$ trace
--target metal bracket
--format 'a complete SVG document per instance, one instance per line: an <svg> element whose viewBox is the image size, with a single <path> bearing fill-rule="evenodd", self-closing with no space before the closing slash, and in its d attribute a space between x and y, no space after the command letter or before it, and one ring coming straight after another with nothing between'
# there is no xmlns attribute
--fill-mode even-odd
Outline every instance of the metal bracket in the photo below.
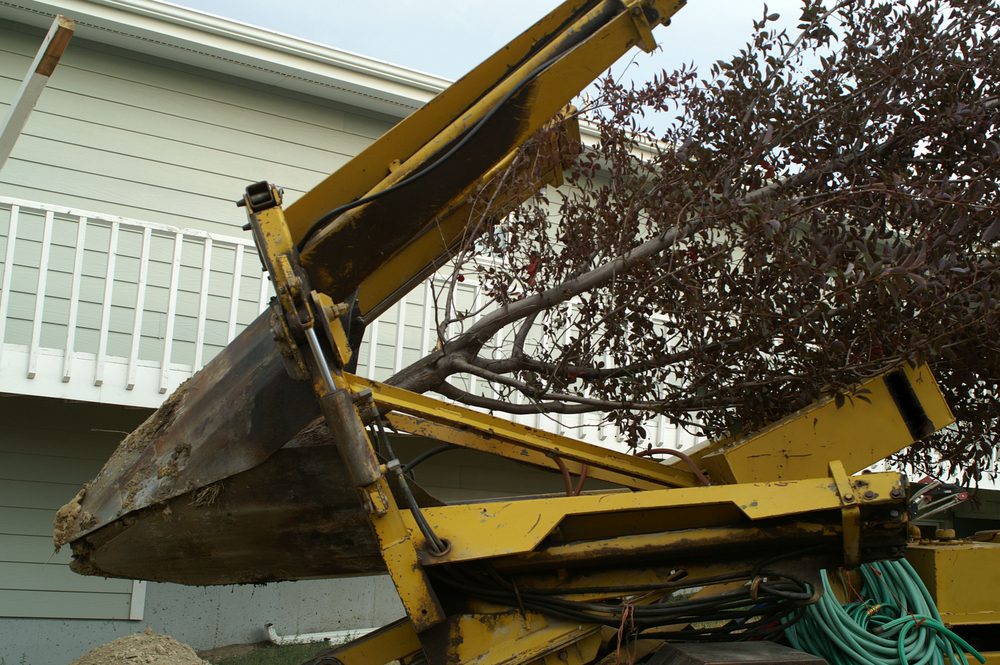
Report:
<svg viewBox="0 0 1000 665"><path fill-rule="evenodd" d="M246 186L244 198L240 200L235 204L239 207L246 207L250 213L256 213L274 207L280 206L282 202L283 189L271 185L266 181L261 181L247 187Z"/></svg>
<svg viewBox="0 0 1000 665"><path fill-rule="evenodd" d="M836 486L841 502L844 555L845 566L852 567L860 565L860 552L861 522L860 505L851 481L842 462L838 460L829 461L829 472Z"/></svg>
<svg viewBox="0 0 1000 665"><path fill-rule="evenodd" d="M626 9L631 20L636 30L638 38L637 45L645 52L650 53L656 49L657 45L652 33L652 27L645 13L644 7L646 3L641 0L628 0L625 4Z"/></svg>
<svg viewBox="0 0 1000 665"><path fill-rule="evenodd" d="M345 331L340 318L350 311L350 307L345 303L335 303L325 294L312 290L311 296L315 310L327 341L335 353L335 360L341 369L345 368L350 361L353 354Z"/></svg>

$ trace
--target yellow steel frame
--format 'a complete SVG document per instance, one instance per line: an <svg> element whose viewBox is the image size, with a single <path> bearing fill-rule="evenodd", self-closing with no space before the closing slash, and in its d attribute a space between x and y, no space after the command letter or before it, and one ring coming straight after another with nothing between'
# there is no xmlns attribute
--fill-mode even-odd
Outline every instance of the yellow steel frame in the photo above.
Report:
<svg viewBox="0 0 1000 665"><path fill-rule="evenodd" d="M366 388L378 387L378 406L392 400L438 427L467 428L495 439L497 448L510 456L513 449L528 450L537 463L540 455L560 456L571 464L593 466L594 475L631 487L646 488L691 484L690 474L611 453L598 453L570 439L555 438L412 395L365 383L341 371L351 352L338 318L347 309L324 295L327 291L339 298L356 290L362 315L375 315L451 248L470 222L469 194L493 186L502 210L527 196L540 184L557 181L570 144L579 139L575 122L565 126L548 149L550 167L528 174L526 190L501 191L495 177L512 162L517 146L546 123L577 92L634 43L652 49L651 22L664 21L684 3L677 0L631 0L624 6L616 0L570 0L401 124L284 212L279 191L263 182L249 189L244 201L264 263L274 283L277 296L272 317L275 336L296 375L309 379L330 427L347 441L343 455L368 513L384 560L407 612L408 620L355 647L342 663L383 658L366 650L392 647L384 655L405 656L418 635L446 619L419 559L416 541L388 486L386 466L379 464L355 401ZM479 178L459 187L431 219L414 221L402 232L412 235L400 250L371 269L354 269L348 256L330 262L328 238L364 222L365 205L346 212L325 227L299 252L297 246L315 221L332 208L359 197L380 193L420 169L477 123L493 113L527 83L531 102L517 110L516 130L505 138L508 146ZM588 662L596 652L596 627L553 627L540 615L516 622L519 634L532 635L539 647L527 649L519 638L507 662L545 661L554 647L561 648L561 662ZM471 614L452 620L460 634L472 633L486 624ZM441 662L467 662L470 642L457 653L440 654ZM351 404L345 408L342 394L352 395ZM431 230L419 227L433 221Z"/></svg>
<svg viewBox="0 0 1000 665"><path fill-rule="evenodd" d="M432 221L428 229L378 267L359 284L357 299L361 314L368 320L376 317L444 262L462 241L468 241L470 219L482 212L482 202L490 202L486 213L489 219L500 219L544 185L561 185L563 171L579 153L580 137L578 121L571 115L574 110L570 107L566 112L567 118L557 124L549 138L528 163L516 165L515 160L518 150L513 150L471 186L457 195Z"/></svg>
<svg viewBox="0 0 1000 665"><path fill-rule="evenodd" d="M301 197L288 210L288 222L292 236L297 242L313 222L330 209L387 187L407 175L474 124L495 106L496 102L555 53L564 40L569 41L595 16L622 4L616 0L570 0L561 4L519 36L381 137L360 154ZM544 97L533 106L533 123L511 147L518 145L532 133L550 120L559 109L631 47L639 43L650 49L648 21L635 13L654 16L658 22L666 22L684 4L683 0L648 0L640 3L631 2L628 11L617 11L587 43L585 52L576 52L562 60L546 79ZM390 172L391 164L400 164Z"/></svg>
<svg viewBox="0 0 1000 665"><path fill-rule="evenodd" d="M689 471L672 468L653 461L586 444L580 441L492 416L484 413L347 373L344 379L353 391L371 390L376 404L395 413L389 415L390 422L409 432L428 436L461 446L483 451L550 469L559 469L553 458L558 457L571 465L569 470L578 474L586 464L590 476L635 489L657 489L667 487L685 487L698 484ZM407 418L396 414L408 414L417 418Z"/></svg>
<svg viewBox="0 0 1000 665"><path fill-rule="evenodd" d="M314 287L338 300L362 288L361 315L367 319L385 305L383 297L389 290L375 283L389 278L383 269L389 249L371 245L407 234L427 240L426 250L434 245L432 237L424 233L427 225L447 218L442 209L453 209L460 225L467 222L455 207L483 176L508 160L510 153L549 122L582 89L633 45L652 48L651 27L666 22L683 4L682 0L646 0L623 3L619 0L570 0L432 100L290 206L286 213L293 241L300 243L318 219L342 205L361 198L381 194L427 167L482 121L494 121L498 126L483 131L483 143L468 156L481 172L471 178L456 177L448 202L424 212L388 218L378 215L378 205L369 201L331 218L302 248L301 262ZM408 275L416 268L411 264L403 269Z"/></svg>
<svg viewBox="0 0 1000 665"><path fill-rule="evenodd" d="M559 557L590 556L606 545L600 541L602 534L610 534L623 548L639 550L658 539L669 543L673 531L676 538L696 538L691 529L718 527L825 511L841 511L841 491L835 480L828 477L795 481L654 490L632 493L614 493L450 505L424 508L423 514L438 535L451 541L451 551L440 557L421 556L426 566L531 554L557 529L571 537L576 529L582 542L557 550ZM882 503L896 499L901 503L904 495L903 478L897 473L880 473L850 478L848 482L857 496L857 504ZM403 518L418 545L422 540L410 514Z"/></svg>
<svg viewBox="0 0 1000 665"><path fill-rule="evenodd" d="M906 366L864 382L848 395L823 400L743 439L714 441L691 453L710 473L713 481L735 483L808 478L824 475L830 460L840 460L848 474L856 473L912 444L915 440L954 422L954 418L928 365Z"/></svg>
<svg viewBox="0 0 1000 665"><path fill-rule="evenodd" d="M508 192L498 185L497 175L512 164L515 149L628 47L654 48L651 27L667 20L684 2L676 0L569 0L284 211L278 190L264 183L249 189L244 201L263 261L276 287L272 318L275 337L294 375L309 380L359 495L408 617L332 653L342 665L409 661L419 652L433 665L560 665L593 663L608 634L596 625L580 624L468 600L461 611L446 613L427 574L433 567L488 560L499 570L554 580L544 569L586 563L593 568L584 579L623 580L659 579L672 574L665 568L630 569L629 560L693 548L784 543L793 540L842 543L847 561L858 559L861 535L860 510L900 504L905 494L900 475L878 473L855 479L847 475L863 458L842 447L848 465L805 463L788 463L779 482L746 482L775 480L754 460L780 436L796 438L808 430L811 417L836 420L836 413L811 413L784 423L780 433L706 449L698 458L723 483L701 488L691 470L621 454L345 373L351 351L339 319L348 309L337 301L356 291L362 317L373 317L442 258L467 231L472 193L497 194L499 211L507 210L544 182L555 182L579 130L567 124L542 151L545 166L517 177L528 185ZM427 522L423 529L414 513L399 508L387 478L397 462L380 463L364 424L384 416L396 428L549 469L566 468L637 491L432 507L418 511ZM408 220L395 227L394 250L356 267L348 249L371 232L370 202L334 217L306 243L301 242L316 220L349 201L386 191L431 163L479 122L487 120L516 93L525 97L512 112L507 133L485 158L490 165L423 212L430 217ZM855 426L831 425L829 436L857 440ZM449 546L442 553L427 543L428 528ZM888 408L882 394L872 398L880 413ZM821 514L835 519L798 519Z"/></svg>
<svg viewBox="0 0 1000 665"><path fill-rule="evenodd" d="M248 194L244 202L250 212L250 220L265 264L274 282L278 305L275 314L288 336L315 334L316 327L329 331L327 339L344 339L338 318L329 318L329 308L316 307L307 288L307 282L293 262L294 248L281 206L280 193L272 187L269 191L271 199L267 207L257 209L261 204ZM441 622L444 614L424 570L420 565L415 547L397 506L384 471L368 476L370 480L359 486L384 561L413 626L419 631ZM321 402L335 391L350 389L342 373L325 365L325 359L302 354L302 359L308 366L314 393ZM351 405L349 417L355 422L337 423L327 416L328 424L364 432L364 426L360 415L355 407ZM369 441L366 450L359 451L368 458L362 462L378 469L375 453ZM349 466L360 462L345 455L345 463ZM366 477L363 471L351 475L358 478Z"/></svg>
<svg viewBox="0 0 1000 665"><path fill-rule="evenodd" d="M365 506L387 568L407 612L408 622L353 648L400 656L413 647L412 631L431 663L548 663L554 655L561 662L590 663L600 644L599 627L558 622L533 613L499 612L446 615L426 574L433 566L491 559L500 570L529 570L540 565L604 562L617 569L631 557L698 545L780 542L793 537L841 539L849 562L858 559L861 505L901 501L905 493L898 474L873 474L852 479L836 464L830 466L831 477L771 483L695 487L692 473L596 447L346 373L342 368L350 353L337 316L344 310L310 289L308 279L299 268L276 189L257 190L244 199L264 262L274 281L277 295L274 311L276 337L306 372ZM555 457L586 467L596 477L643 491L424 508L422 512L431 529L450 547L439 553L429 545L413 514L398 507L387 479L387 466L379 463L364 428L365 417L354 404L362 394L400 426L515 459L521 458L550 469ZM764 529L752 525L756 521L844 510L841 530L808 522ZM500 630L512 636L506 653L493 641L477 638ZM340 394L353 396L345 410L332 410L325 406ZM557 531L569 542L544 544Z"/></svg>
<svg viewBox="0 0 1000 665"><path fill-rule="evenodd" d="M996 625L999 632L1000 626L1000 543L968 541L942 541L914 544L908 547L906 556L929 590L945 623L949 625Z"/></svg>

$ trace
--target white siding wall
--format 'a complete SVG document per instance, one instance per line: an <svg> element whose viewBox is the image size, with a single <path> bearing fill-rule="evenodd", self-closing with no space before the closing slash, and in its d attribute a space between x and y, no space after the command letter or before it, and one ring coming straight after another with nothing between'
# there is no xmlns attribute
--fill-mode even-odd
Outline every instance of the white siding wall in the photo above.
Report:
<svg viewBox="0 0 1000 665"><path fill-rule="evenodd" d="M177 226L238 235L245 215L233 205L247 184L266 179L285 187L289 202L309 189L393 125L391 119L357 113L336 105L217 78L207 73L74 39L54 73L0 177L0 193ZM41 34L0 25L0 113L5 111L37 48Z"/></svg>

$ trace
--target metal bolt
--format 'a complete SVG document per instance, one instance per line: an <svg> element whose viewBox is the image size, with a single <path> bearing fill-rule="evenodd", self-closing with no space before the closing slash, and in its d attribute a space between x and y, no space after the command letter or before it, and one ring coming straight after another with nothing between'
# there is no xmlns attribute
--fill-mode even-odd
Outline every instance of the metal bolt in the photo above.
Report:
<svg viewBox="0 0 1000 665"><path fill-rule="evenodd" d="M877 495L874 491L870 490L866 491L865 491L864 495L863 495L866 500L871 500L876 499Z"/></svg>
<svg viewBox="0 0 1000 665"><path fill-rule="evenodd" d="M847 494L843 496L843 500L847 502L849 502L854 501L854 497L855 498L853 494Z"/></svg>
<svg viewBox="0 0 1000 665"><path fill-rule="evenodd" d="M352 398L355 404L358 404L372 399L373 395L372 390L368 388L365 388L353 394Z"/></svg>
<svg viewBox="0 0 1000 665"><path fill-rule="evenodd" d="M894 487L890 492L890 496L894 498L900 498L904 495L902 488L898 487Z"/></svg>

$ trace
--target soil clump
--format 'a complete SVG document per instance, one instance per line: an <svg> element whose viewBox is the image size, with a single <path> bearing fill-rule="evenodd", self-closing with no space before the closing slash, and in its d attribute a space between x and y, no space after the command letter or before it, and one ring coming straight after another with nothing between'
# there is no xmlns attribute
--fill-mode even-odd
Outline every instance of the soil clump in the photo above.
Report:
<svg viewBox="0 0 1000 665"><path fill-rule="evenodd" d="M206 661L202 660L191 647L167 635L158 634L148 631L119 638L107 644L98 647L71 663L71 665L211 665Z"/></svg>

